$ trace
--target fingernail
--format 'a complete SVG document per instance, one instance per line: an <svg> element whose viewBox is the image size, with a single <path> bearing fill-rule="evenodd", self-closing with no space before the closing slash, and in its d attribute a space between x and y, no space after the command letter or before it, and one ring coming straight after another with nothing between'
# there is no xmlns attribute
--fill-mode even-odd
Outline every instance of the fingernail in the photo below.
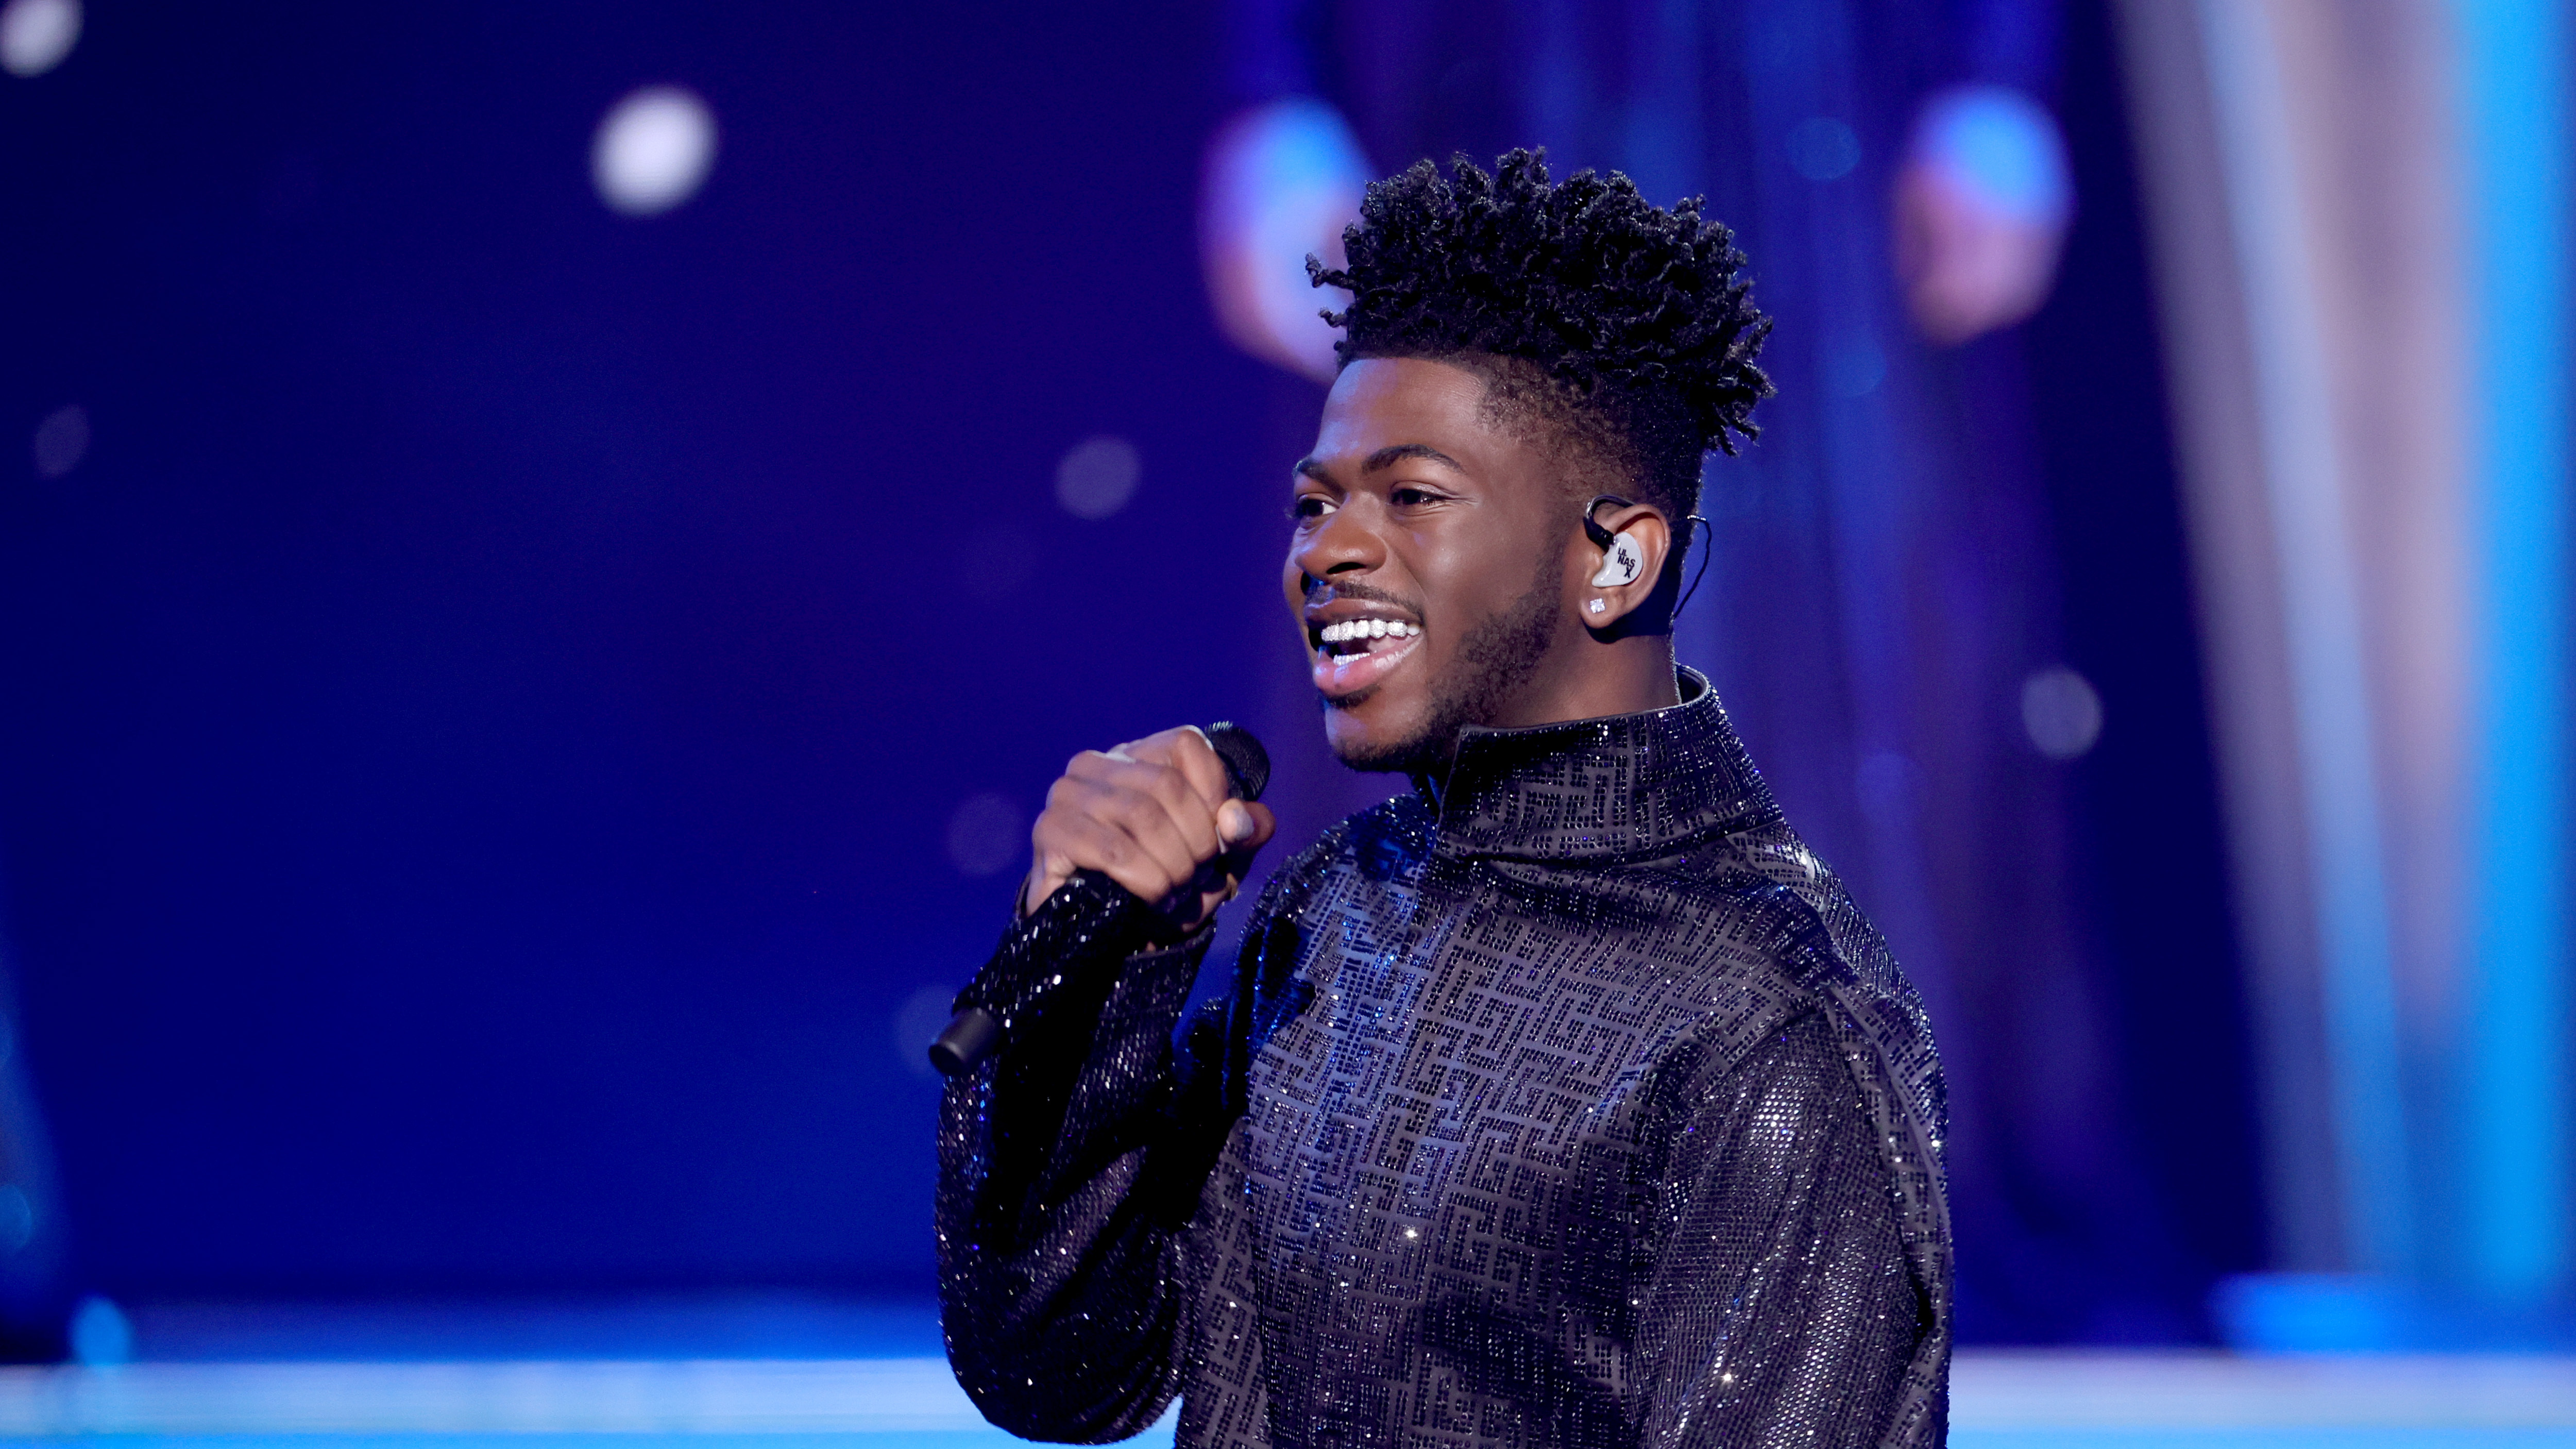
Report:
<svg viewBox="0 0 2576 1449"><path fill-rule="evenodd" d="M1240 802L1229 800L1220 806L1217 822L1221 834L1228 843L1239 843L1250 838L1255 833L1256 824L1250 813Z"/></svg>

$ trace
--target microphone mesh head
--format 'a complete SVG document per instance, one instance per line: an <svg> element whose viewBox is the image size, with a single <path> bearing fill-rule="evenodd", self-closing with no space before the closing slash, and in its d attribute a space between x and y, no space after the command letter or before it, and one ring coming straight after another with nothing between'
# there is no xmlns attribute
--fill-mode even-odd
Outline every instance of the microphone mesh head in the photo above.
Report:
<svg viewBox="0 0 2576 1449"><path fill-rule="evenodd" d="M1266 786L1271 766L1265 749L1250 731L1232 723L1222 721L1207 727L1204 733L1224 765L1232 795L1246 801L1258 800Z"/></svg>

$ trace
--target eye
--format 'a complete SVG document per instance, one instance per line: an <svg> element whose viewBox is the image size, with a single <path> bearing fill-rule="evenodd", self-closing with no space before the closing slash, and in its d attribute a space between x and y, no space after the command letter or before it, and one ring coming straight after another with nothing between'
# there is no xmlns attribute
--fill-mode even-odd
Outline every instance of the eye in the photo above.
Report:
<svg viewBox="0 0 2576 1449"><path fill-rule="evenodd" d="M1317 494L1302 494L1293 497L1289 506L1290 518L1301 522L1319 518L1333 510L1329 500Z"/></svg>
<svg viewBox="0 0 2576 1449"><path fill-rule="evenodd" d="M1400 508L1425 506L1440 501L1440 495L1428 489L1412 485L1397 485L1389 495L1391 503Z"/></svg>

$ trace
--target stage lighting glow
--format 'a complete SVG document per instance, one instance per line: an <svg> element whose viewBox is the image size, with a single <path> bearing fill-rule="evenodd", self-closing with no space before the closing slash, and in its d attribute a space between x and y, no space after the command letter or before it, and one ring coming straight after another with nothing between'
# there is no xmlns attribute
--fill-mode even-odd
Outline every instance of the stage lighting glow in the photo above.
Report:
<svg viewBox="0 0 2576 1449"><path fill-rule="evenodd" d="M2083 676L2068 668L2054 667L2034 672L2024 683L2021 702L2022 717L2029 740L2044 755L2055 760L2070 760L2086 754L2098 740L2104 721L2103 706L2097 691Z"/></svg>
<svg viewBox="0 0 2576 1449"><path fill-rule="evenodd" d="M68 1329L73 1360L84 1367L107 1367L127 1363L133 1356L133 1331L127 1316L115 1303L102 1296L92 1295L81 1300L73 1314Z"/></svg>
<svg viewBox="0 0 2576 1449"><path fill-rule="evenodd" d="M1208 152L1200 218L1202 258L1220 324L1230 341L1252 354L1328 385L1336 374L1338 330L1320 321L1318 309L1347 299L1344 293L1311 287L1303 262L1312 253L1334 268L1343 264L1341 231L1356 219L1363 189L1374 173L1348 123L1330 106L1309 98L1290 98L1237 115L1212 139Z"/></svg>
<svg viewBox="0 0 2576 1449"><path fill-rule="evenodd" d="M677 86L655 85L633 91L608 111L597 130L592 155L593 179L600 196L611 209L627 215L640 216L662 213L688 200L701 188L711 169L718 143L713 113L697 95Z"/></svg>
<svg viewBox="0 0 2576 1449"><path fill-rule="evenodd" d="M1062 507L1077 517L1094 520L1106 518L1120 511L1132 499L1141 479L1141 460L1134 445L1120 438L1105 436L1090 438L1067 452L1058 465L1055 490Z"/></svg>
<svg viewBox="0 0 2576 1449"><path fill-rule="evenodd" d="M1848 124L1837 118L1819 116L1802 121L1791 129L1788 139L1788 153L1793 168L1805 179L1822 182L1840 178L1855 169L1861 157L1861 146L1856 134Z"/></svg>
<svg viewBox="0 0 2576 1449"><path fill-rule="evenodd" d="M83 17L79 0L12 0L0 9L0 66L17 77L28 78L43 74L61 63L74 48L81 34Z"/></svg>
<svg viewBox="0 0 2576 1449"><path fill-rule="evenodd" d="M991 791L968 797L953 811L946 830L946 848L953 865L963 874L972 877L990 876L1009 868L1021 858L1029 822L1010 798Z"/></svg>
<svg viewBox="0 0 2576 1449"><path fill-rule="evenodd" d="M2020 91L1998 86L1975 86L1947 92L1926 107L1915 142L1918 153L1984 207L2000 215L2021 220L2054 223L2062 220L2073 204L2070 169L2056 124L2045 108Z"/></svg>
<svg viewBox="0 0 2576 1449"><path fill-rule="evenodd" d="M71 472L85 456L91 441L90 421L84 407L69 405L56 409L40 422L33 435L32 452L35 470L40 477L50 480L60 478Z"/></svg>

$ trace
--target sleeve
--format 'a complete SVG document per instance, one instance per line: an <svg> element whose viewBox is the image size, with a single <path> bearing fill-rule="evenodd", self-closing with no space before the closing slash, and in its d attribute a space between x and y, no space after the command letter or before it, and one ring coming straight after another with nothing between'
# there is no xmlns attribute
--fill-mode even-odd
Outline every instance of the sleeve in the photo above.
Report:
<svg viewBox="0 0 2576 1449"><path fill-rule="evenodd" d="M1810 1009L1687 1092L1660 1188L1663 1235L1648 1264L1636 1339L1643 1378L1642 1443L1655 1446L1873 1446L1891 1426L1918 1342L1931 1328L1931 1314L1909 1270L1893 1183L1868 1112L1822 1011Z"/></svg>
<svg viewBox="0 0 2576 1449"><path fill-rule="evenodd" d="M1215 1082L1176 1069L1171 1037L1213 930L1182 945L1111 961L1085 961L1077 949L1016 963L1018 971L1063 971L1066 987L1016 1029L1004 1051L948 1084L941 1106L936 1227L944 1338L959 1381L991 1422L1025 1438L1095 1443L1129 1436L1151 1425L1178 1389L1197 1289L1186 1235L1228 1123ZM1224 1030L1216 1017L1194 1039Z"/></svg>

